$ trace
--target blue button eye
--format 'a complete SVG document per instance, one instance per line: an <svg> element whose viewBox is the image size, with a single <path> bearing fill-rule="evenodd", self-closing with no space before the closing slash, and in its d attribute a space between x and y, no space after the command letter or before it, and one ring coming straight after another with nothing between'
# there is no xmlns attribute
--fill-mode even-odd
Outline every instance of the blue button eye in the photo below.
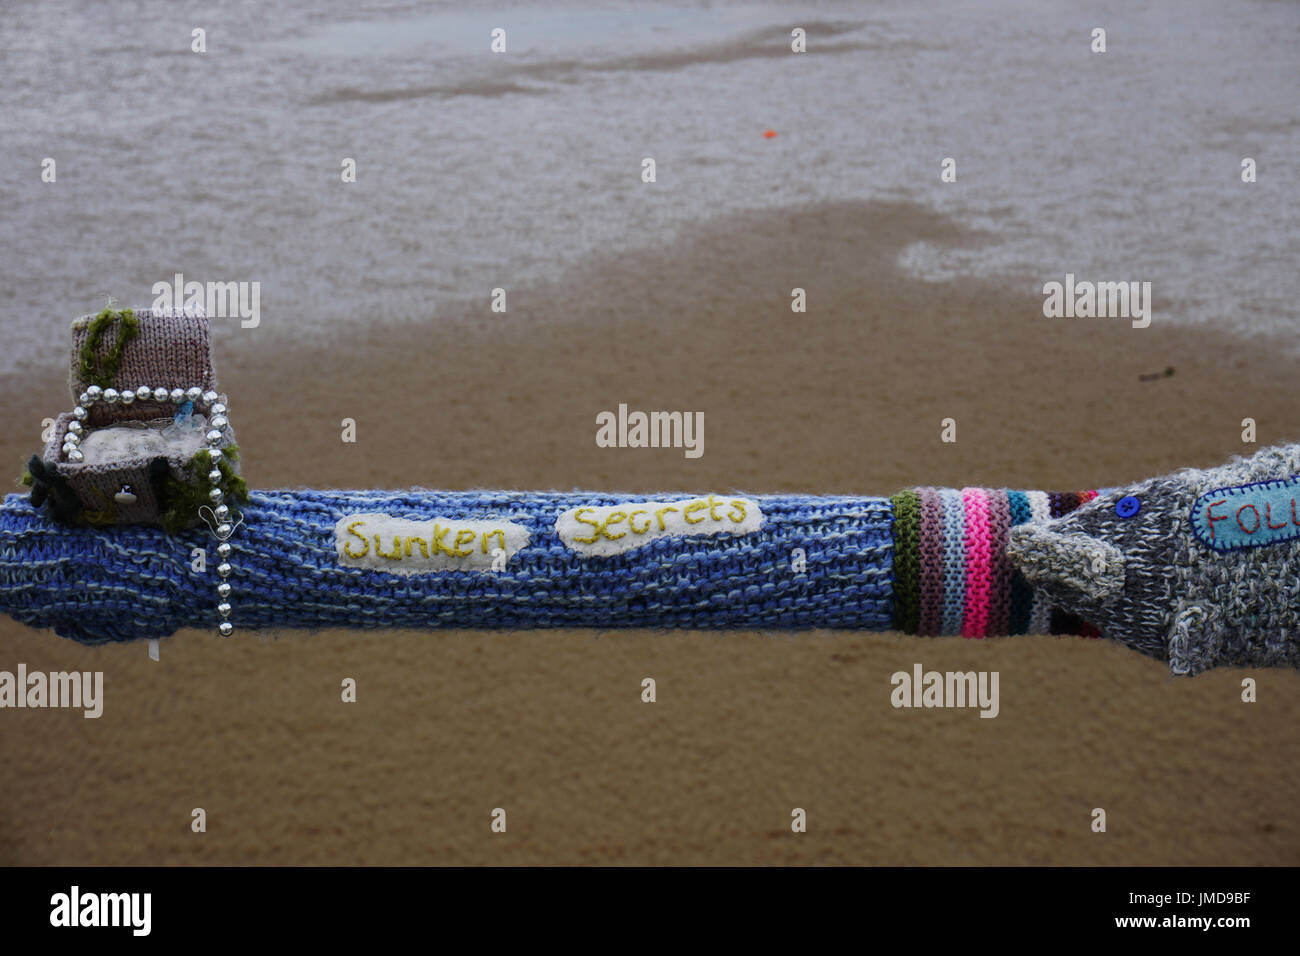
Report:
<svg viewBox="0 0 1300 956"><path fill-rule="evenodd" d="M1141 507L1140 502L1137 497L1129 495L1122 498L1117 501L1115 507L1115 511L1118 516L1125 519L1130 518L1137 514Z"/></svg>

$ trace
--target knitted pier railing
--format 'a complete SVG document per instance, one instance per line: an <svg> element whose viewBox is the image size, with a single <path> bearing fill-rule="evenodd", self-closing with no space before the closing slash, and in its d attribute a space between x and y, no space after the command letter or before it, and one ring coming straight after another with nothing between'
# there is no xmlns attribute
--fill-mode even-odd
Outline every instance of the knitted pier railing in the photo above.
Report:
<svg viewBox="0 0 1300 956"><path fill-rule="evenodd" d="M1006 561L1009 528L1034 518L1062 515L1096 494L918 489L887 498L780 496L718 496L341 491L253 491L231 540L230 618L237 630L293 628L612 628L771 629L842 628L983 637L1052 629L1057 633L1078 633L1080 623L1050 611ZM88 644L160 638L186 627L208 626L215 616L212 564L196 572L195 549L210 551L215 541L201 528L172 535L147 526L71 527L57 523L23 496L9 495L0 510L0 609L19 621Z"/></svg>
<svg viewBox="0 0 1300 956"><path fill-rule="evenodd" d="M212 537L199 528L172 534L150 525L68 525L24 495L9 495L0 508L0 610L20 621L89 644L158 638L220 618L219 630L302 628L621 628L766 629L843 628L976 637L1037 632L1098 634L1168 663L1173 673L1192 674L1223 665L1300 666L1300 445L1286 443L1208 470L1187 469L1116 489L1062 493L919 488L887 498L715 495L693 497L588 493L279 491L252 493L241 514L222 508ZM199 556L214 546L217 578Z"/></svg>
<svg viewBox="0 0 1300 956"><path fill-rule="evenodd" d="M916 488L885 498L717 495L699 496L477 492L247 491L224 395L217 392L207 319L187 312L108 309L74 321L70 392L77 406L59 417L43 452L28 459L29 496L9 495L0 508L0 612L88 645L158 638L182 628L215 624L219 634L286 628L692 628L900 630L914 635L980 637L1044 632L1105 636L1190 674L1222 665L1300 666L1300 443L1277 445L1209 470L1186 469L1115 490L1067 492Z"/></svg>

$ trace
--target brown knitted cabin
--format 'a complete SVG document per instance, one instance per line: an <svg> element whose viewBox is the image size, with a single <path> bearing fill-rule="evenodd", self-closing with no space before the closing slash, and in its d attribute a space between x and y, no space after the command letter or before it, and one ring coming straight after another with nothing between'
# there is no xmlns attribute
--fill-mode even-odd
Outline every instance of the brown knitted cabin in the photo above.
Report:
<svg viewBox="0 0 1300 956"><path fill-rule="evenodd" d="M49 499L51 512L58 520L89 525L146 524L177 530L200 522L199 510L213 484L208 474L219 463L224 477L217 485L241 484L233 453L234 431L228 423L221 427L222 439L207 439L214 416L211 406L226 403L225 395L215 395L216 382L207 317L145 310L106 311L76 319L72 325L70 390L79 408L58 415L42 459L33 459L33 504ZM183 429L172 421L183 401L191 401L194 416ZM69 451L68 436L78 421L82 432L73 439L84 460ZM217 464L210 460L208 449L230 449Z"/></svg>

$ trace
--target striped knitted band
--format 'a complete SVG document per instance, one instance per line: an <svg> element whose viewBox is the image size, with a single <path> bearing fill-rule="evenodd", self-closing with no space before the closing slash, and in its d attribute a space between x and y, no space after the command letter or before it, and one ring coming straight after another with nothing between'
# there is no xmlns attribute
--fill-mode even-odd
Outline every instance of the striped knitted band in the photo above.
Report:
<svg viewBox="0 0 1300 956"><path fill-rule="evenodd" d="M914 491L904 491L890 498L893 513L895 615L897 628L907 633L916 633L919 621L920 597L919 563L920 494Z"/></svg>
<svg viewBox="0 0 1300 956"><path fill-rule="evenodd" d="M983 489L971 488L962 491L965 511L966 587L962 635L971 638L983 636L987 630L989 605L991 598L992 548L996 545L995 530L989 520L989 495Z"/></svg>
<svg viewBox="0 0 1300 956"><path fill-rule="evenodd" d="M954 489L944 489L939 496L943 507L944 565L942 601L943 613L941 627L936 633L942 635L955 635L960 633L964 608L965 570L965 529L964 512L961 493Z"/></svg>
<svg viewBox="0 0 1300 956"><path fill-rule="evenodd" d="M920 572L920 606L917 633L923 635L937 635L941 632L944 609L942 602L945 569L944 564L944 518L941 494L936 488L921 489Z"/></svg>
<svg viewBox="0 0 1300 956"><path fill-rule="evenodd" d="M1013 571L1010 576L1010 585L1007 634L1022 634L1029 631L1032 617L1034 598L1032 589L1022 575ZM1031 521L1032 509L1028 493L1020 491L1007 492L1009 511L1009 524L1013 526Z"/></svg>
<svg viewBox="0 0 1300 956"><path fill-rule="evenodd" d="M1039 598L1006 558L1005 547L1011 527L1031 521L1063 516L1098 496L1096 491L1052 492L998 490L977 488L953 489L917 488L898 493L889 499L893 508L895 627L903 632L927 636L961 635L969 638L1036 633L1096 635L1096 630L1077 618L1058 611Z"/></svg>

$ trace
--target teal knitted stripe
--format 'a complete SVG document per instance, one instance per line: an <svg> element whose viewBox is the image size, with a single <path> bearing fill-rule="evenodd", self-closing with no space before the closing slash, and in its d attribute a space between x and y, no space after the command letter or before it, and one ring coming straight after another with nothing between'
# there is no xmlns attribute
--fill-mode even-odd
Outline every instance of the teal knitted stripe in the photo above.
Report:
<svg viewBox="0 0 1300 956"><path fill-rule="evenodd" d="M1009 635L1020 635L1028 632L1034 597L1032 587L1017 570L1012 576L1010 607L1010 615L1008 631ZM1027 494L1021 491L1010 491L1009 496L1011 511L1011 526L1028 522L1031 517L1031 509Z"/></svg>

